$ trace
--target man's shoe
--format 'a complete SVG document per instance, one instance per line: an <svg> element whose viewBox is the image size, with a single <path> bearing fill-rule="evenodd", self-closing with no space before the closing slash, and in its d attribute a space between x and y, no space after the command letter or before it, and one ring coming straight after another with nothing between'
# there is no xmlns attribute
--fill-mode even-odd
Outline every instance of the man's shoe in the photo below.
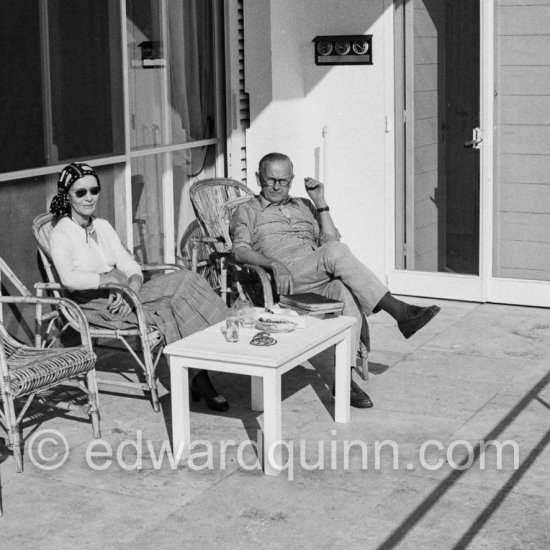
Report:
<svg viewBox="0 0 550 550"><path fill-rule="evenodd" d="M373 408L373 403L367 393L363 391L357 383L352 380L350 390L350 405L356 408Z"/></svg>
<svg viewBox="0 0 550 550"><path fill-rule="evenodd" d="M402 334L407 339L414 335L419 330L425 326L440 310L439 306L435 305L423 308L413 317L398 323L398 327Z"/></svg>
<svg viewBox="0 0 550 550"><path fill-rule="evenodd" d="M355 381L351 380L350 393L350 406L357 408L373 408L373 403L367 393L363 391L360 387ZM334 397L335 392L334 384L332 393Z"/></svg>

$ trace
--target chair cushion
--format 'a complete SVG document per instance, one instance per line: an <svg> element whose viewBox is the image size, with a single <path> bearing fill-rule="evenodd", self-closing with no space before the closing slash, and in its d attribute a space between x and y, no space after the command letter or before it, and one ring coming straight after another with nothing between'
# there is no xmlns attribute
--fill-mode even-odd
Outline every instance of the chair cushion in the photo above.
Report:
<svg viewBox="0 0 550 550"><path fill-rule="evenodd" d="M8 380L8 385L14 397L25 395L37 389L51 387L64 380L70 379L76 375L87 372L94 368L96 360L96 356L89 348L81 347L46 349L23 347L13 351L8 357L8 369L10 373Z"/></svg>

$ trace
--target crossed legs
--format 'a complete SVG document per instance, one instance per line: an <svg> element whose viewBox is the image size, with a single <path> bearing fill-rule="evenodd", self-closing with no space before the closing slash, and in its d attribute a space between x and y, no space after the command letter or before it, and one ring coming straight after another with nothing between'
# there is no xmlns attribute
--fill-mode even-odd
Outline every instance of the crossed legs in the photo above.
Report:
<svg viewBox="0 0 550 550"><path fill-rule="evenodd" d="M294 281L294 289L295 293L312 292L344 302L344 315L354 316L358 322L354 324L352 345L359 351L363 317L382 310L386 311L398 322L398 326L403 335L408 338L430 321L439 311L438 306L424 308L408 304L394 297L376 275L354 256L347 245L337 241L332 241L323 245L304 257L290 262L287 266L292 273ZM351 404L364 409L373 405L370 399L352 380L351 394Z"/></svg>
<svg viewBox="0 0 550 550"><path fill-rule="evenodd" d="M338 241L331 241L321 246L304 257L289 263L288 267L293 274L295 292L314 292L321 293L328 283L335 279L340 280L350 291L357 303L360 311L367 316L378 311L383 310L390 314L398 323L399 329L407 339L434 317L440 309L436 306L424 308L409 304L395 298L373 272L358 260L352 253L347 245ZM347 299L346 303L349 313L353 314L353 306Z"/></svg>

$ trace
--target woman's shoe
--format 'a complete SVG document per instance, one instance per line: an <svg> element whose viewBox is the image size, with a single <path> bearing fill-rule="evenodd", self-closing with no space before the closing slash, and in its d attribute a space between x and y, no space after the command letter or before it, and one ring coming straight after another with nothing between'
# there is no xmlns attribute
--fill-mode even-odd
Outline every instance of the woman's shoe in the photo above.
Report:
<svg viewBox="0 0 550 550"><path fill-rule="evenodd" d="M206 371L201 371L193 380L191 384L191 397L194 402L199 402L203 398L206 402L209 409L221 412L227 411L229 408L229 404L227 400L215 390L210 380Z"/></svg>

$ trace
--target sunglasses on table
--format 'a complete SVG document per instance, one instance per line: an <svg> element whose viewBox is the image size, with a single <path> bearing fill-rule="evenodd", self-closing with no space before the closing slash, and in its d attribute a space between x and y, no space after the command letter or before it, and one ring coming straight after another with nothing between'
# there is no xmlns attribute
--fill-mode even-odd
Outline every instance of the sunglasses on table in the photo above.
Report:
<svg viewBox="0 0 550 550"><path fill-rule="evenodd" d="M83 198L88 192L89 191L93 196L98 195L100 191L100 186L96 186L88 189L78 189L74 191L75 196L78 198Z"/></svg>

